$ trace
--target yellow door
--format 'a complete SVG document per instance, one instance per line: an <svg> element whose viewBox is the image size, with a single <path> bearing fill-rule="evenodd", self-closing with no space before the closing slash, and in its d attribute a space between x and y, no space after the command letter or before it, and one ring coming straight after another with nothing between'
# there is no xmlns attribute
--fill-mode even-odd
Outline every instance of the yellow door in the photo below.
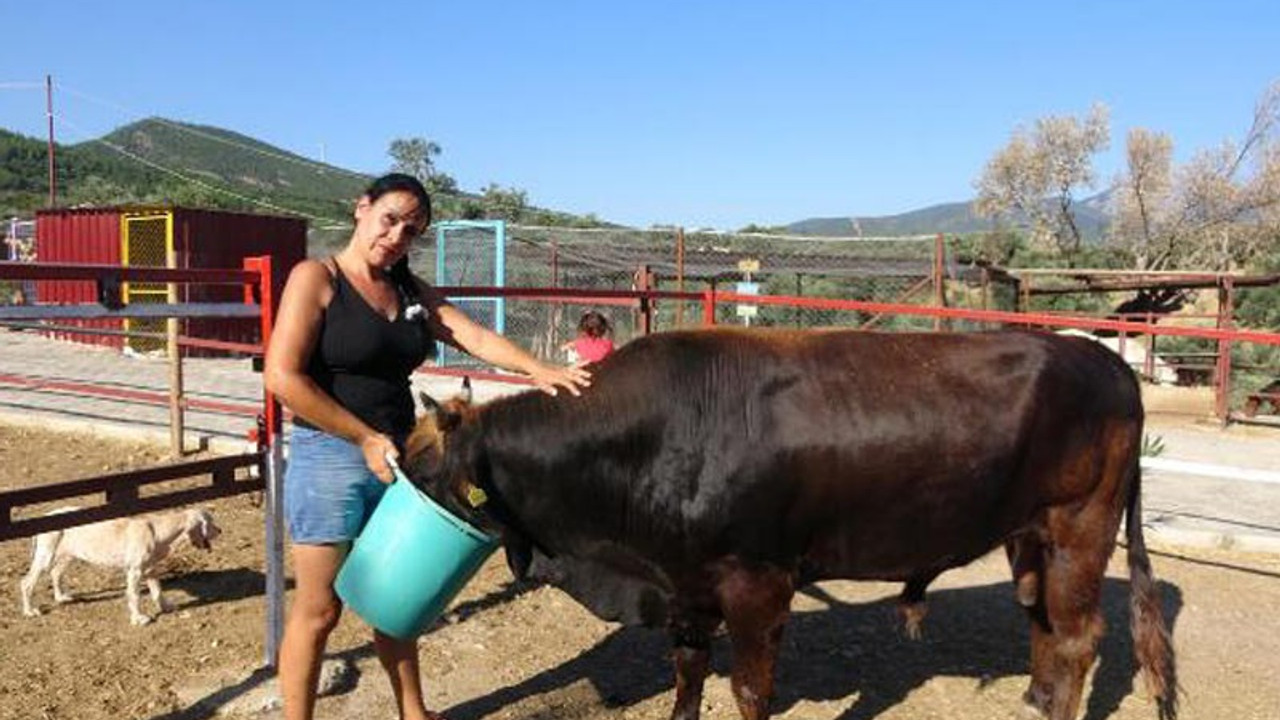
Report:
<svg viewBox="0 0 1280 720"><path fill-rule="evenodd" d="M122 266L174 267L173 230L173 213L122 215ZM125 319L125 331L147 333L146 337L128 336L125 345L136 352L164 351L165 345L166 319L162 318ZM122 284L122 299L125 304L144 303L162 304L176 302L176 287L171 283L137 282Z"/></svg>

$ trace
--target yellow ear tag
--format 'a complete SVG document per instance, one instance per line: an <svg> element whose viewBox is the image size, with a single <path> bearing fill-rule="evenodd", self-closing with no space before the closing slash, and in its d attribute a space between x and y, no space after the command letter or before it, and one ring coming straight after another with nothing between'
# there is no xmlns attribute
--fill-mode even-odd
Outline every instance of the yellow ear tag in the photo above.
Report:
<svg viewBox="0 0 1280 720"><path fill-rule="evenodd" d="M471 507L477 508L487 502L487 494L479 486L471 485L467 492L467 500Z"/></svg>

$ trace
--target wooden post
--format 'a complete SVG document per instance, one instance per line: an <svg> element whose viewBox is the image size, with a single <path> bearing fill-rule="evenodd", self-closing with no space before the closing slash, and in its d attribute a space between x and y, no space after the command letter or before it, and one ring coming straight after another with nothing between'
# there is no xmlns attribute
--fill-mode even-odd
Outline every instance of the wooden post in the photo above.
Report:
<svg viewBox="0 0 1280 720"><path fill-rule="evenodd" d="M933 271L934 279L935 308L941 309L946 306L945 291L944 266L943 256L944 248L942 233L938 233L935 238ZM943 323L943 318L935 315L934 322L934 331L941 331Z"/></svg>
<svg viewBox="0 0 1280 720"><path fill-rule="evenodd" d="M559 358L559 327L563 316L564 306L562 302L557 301L548 305L548 314L545 353L545 357L554 358ZM551 287L560 287L559 272L558 240L554 235L550 242Z"/></svg>
<svg viewBox="0 0 1280 720"><path fill-rule="evenodd" d="M551 287L559 287L558 243L557 239L553 237L551 241L551 255L550 259L551 263Z"/></svg>
<svg viewBox="0 0 1280 720"><path fill-rule="evenodd" d="M653 329L653 301L647 296L639 298L637 316L641 336L651 334ZM645 292L653 290L653 275L648 264L639 266L635 276L634 288L638 291Z"/></svg>
<svg viewBox="0 0 1280 720"><path fill-rule="evenodd" d="M795 295L798 297L803 297L803 273L797 272L796 275L796 280ZM794 313L793 317L794 321L794 324L797 328L802 327L802 321L801 308L797 306L793 309Z"/></svg>
<svg viewBox="0 0 1280 720"><path fill-rule="evenodd" d="M182 323L180 319L171 317L166 319L166 350L168 354L170 383L169 395L171 455L177 459L185 453L185 433L184 410L185 403L182 355L179 340ZM167 301L172 304L179 301L179 294L176 283L167 283ZM176 255L170 241L166 256L166 266L172 269L177 267Z"/></svg>
<svg viewBox="0 0 1280 720"><path fill-rule="evenodd" d="M676 227L676 288L677 292L684 292L684 271L685 241L684 232L682 227ZM676 302L675 309L674 324L678 328L683 326L683 318L684 300Z"/></svg>
<svg viewBox="0 0 1280 720"><path fill-rule="evenodd" d="M1228 421L1231 365L1231 341L1223 339L1218 341L1218 353L1215 370L1215 414L1222 424L1226 425ZM1218 329L1229 330L1233 325L1234 284L1232 277L1224 275L1220 277L1217 325Z"/></svg>
<svg viewBox="0 0 1280 720"><path fill-rule="evenodd" d="M171 455L176 458L185 454L184 437L185 433L184 414L183 370L182 366L181 349L178 341L181 322L178 318L167 318L166 323L166 348L169 364L169 399Z"/></svg>
<svg viewBox="0 0 1280 720"><path fill-rule="evenodd" d="M1156 341L1157 335L1153 332L1148 334L1147 352L1144 361L1144 370L1150 382L1155 382L1156 378L1155 354L1156 350ZM1147 312L1147 323L1154 327L1157 321L1154 313Z"/></svg>

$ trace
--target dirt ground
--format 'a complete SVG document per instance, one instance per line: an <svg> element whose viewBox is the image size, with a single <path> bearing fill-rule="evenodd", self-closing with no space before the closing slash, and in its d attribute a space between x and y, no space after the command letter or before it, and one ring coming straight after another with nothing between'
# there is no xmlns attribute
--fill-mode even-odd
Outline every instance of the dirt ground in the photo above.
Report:
<svg viewBox="0 0 1280 720"><path fill-rule="evenodd" d="M191 720L223 714L276 718L270 674L262 671L264 619L261 509L244 495L210 504L224 534L211 554L188 548L170 560L163 578L165 593L177 608L144 628L128 625L121 575L80 565L67 573L75 602L55 607L46 581L36 592L44 616L22 618L17 584L30 562L30 541L0 542L0 719ZM827 582L798 596L785 638L774 708L776 717L849 720L1021 718L1028 652L1026 624L1013 599L1003 557L992 556L942 577L931 591L923 641L903 638L894 618L895 586L876 583ZM419 644L431 703L454 719L589 718L652 720L668 717L673 696L665 638L660 632L622 627L597 620L552 587L513 587L500 553L487 564L443 620ZM1280 556L1157 547L1153 559L1179 655L1185 719L1264 719L1280 718ZM42 484L165 461L163 446L0 425L0 489ZM1105 586L1106 635L1085 714L1088 719L1156 717L1132 671L1125 566L1115 561ZM348 613L330 643L330 654L355 670L318 707L320 718L392 718L396 715L362 623ZM718 720L738 718L727 689L728 648L720 640L702 717Z"/></svg>

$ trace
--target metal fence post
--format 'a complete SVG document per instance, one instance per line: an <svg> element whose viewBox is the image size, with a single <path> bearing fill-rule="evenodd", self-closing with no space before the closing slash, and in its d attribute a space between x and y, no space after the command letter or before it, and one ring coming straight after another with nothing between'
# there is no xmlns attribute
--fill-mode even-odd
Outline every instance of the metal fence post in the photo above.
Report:
<svg viewBox="0 0 1280 720"><path fill-rule="evenodd" d="M263 422L259 434L259 446L263 453L265 490L264 494L266 613L266 633L264 646L264 666L277 667L280 642L283 634L285 581L284 575L283 466L282 410L277 399L263 387ZM244 261L245 269L258 270L259 282L256 292L260 307L261 335L264 357L269 347L276 306L276 289L271 256L255 257Z"/></svg>
<svg viewBox="0 0 1280 720"><path fill-rule="evenodd" d="M716 314L715 293L714 289L710 289L703 292L703 324L707 326L712 326L716 324Z"/></svg>

